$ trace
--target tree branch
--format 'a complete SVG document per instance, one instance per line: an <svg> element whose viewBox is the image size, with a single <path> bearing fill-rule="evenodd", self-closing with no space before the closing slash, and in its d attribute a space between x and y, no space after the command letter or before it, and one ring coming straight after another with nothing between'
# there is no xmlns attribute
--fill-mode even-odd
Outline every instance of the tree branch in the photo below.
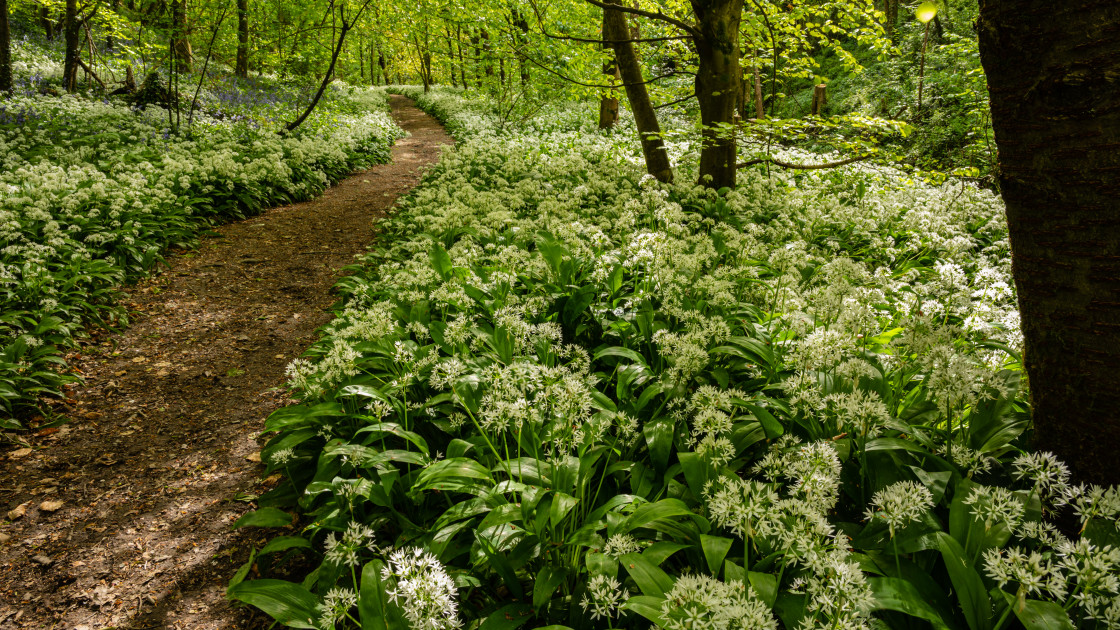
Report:
<svg viewBox="0 0 1120 630"><path fill-rule="evenodd" d="M659 10L657 13L653 12L621 5L608 4L599 0L584 0L595 6L608 10L615 10L665 22L674 26L686 32L693 38L698 40L703 39L702 33L695 27L685 22L664 14Z"/></svg>
<svg viewBox="0 0 1120 630"><path fill-rule="evenodd" d="M866 160L874 157L874 153L846 159L830 163L811 165L801 165L785 162L771 158L759 158L736 164L736 168L742 168L753 165L763 163L769 163L784 168L796 170L813 170L833 168L849 164Z"/></svg>

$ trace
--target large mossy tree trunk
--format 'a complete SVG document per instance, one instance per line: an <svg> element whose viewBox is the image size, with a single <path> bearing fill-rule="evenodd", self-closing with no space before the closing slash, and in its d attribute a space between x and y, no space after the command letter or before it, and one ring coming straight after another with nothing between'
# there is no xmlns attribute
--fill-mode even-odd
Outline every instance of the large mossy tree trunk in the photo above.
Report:
<svg viewBox="0 0 1120 630"><path fill-rule="evenodd" d="M698 67L695 83L701 116L703 144L701 150L699 170L701 183L712 188L734 187L736 182L737 144L731 129L741 91L742 71L740 64L739 29L743 8L743 0L693 0L692 5L698 21L697 26L701 36L694 39L698 58Z"/></svg>
<svg viewBox="0 0 1120 630"><path fill-rule="evenodd" d="M248 0L237 0L238 28L238 44L236 54L236 61L235 72L236 76L243 78L248 78L249 36L249 25Z"/></svg>
<svg viewBox="0 0 1120 630"><path fill-rule="evenodd" d="M631 36L626 17L622 12L610 9L604 9L604 39L611 43L630 107L634 116L642 147L648 173L663 182L672 182L673 173L656 114L649 97L641 66ZM617 5L619 0L606 0L606 4Z"/></svg>
<svg viewBox="0 0 1120 630"><path fill-rule="evenodd" d="M994 130L999 151L1001 188L1007 208L1014 278L1017 286L1025 348L1025 364L1030 383L1037 448L1052 451L1068 461L1078 479L1098 483L1120 483L1120 281L1120 4L1115 0L980 0L979 34L981 59L988 78Z"/></svg>
<svg viewBox="0 0 1120 630"><path fill-rule="evenodd" d="M13 84L11 54L11 43L10 28L8 14L8 4L7 0L0 0L0 92L7 92L11 90Z"/></svg>

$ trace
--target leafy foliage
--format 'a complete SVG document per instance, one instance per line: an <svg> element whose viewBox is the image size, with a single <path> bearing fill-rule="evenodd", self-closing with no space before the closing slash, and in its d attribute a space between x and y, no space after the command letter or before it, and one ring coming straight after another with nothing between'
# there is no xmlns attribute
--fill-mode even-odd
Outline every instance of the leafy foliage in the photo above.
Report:
<svg viewBox="0 0 1120 630"><path fill-rule="evenodd" d="M885 168L853 167L831 174L753 175L737 192L656 184L620 156L634 154L629 135L592 135L545 116L519 131L496 134L483 128L489 114L452 94L399 88L456 128L460 141L382 227L384 249L340 285L344 305L307 356L288 368L303 402L272 414L262 460L287 479L259 502L263 508L294 508L305 515L303 537L323 559L302 585L323 598L317 627L346 627L408 614L423 602L473 627L758 627L908 625L916 617L939 627L995 628L1013 614L1030 627L1063 620L1090 627L1111 596L1111 581L1094 582L1092 598L1067 599L1081 581L1094 579L1073 558L1092 557L1110 575L1117 569L1103 534L1066 542L1043 519L1068 502L1085 521L1115 532L1116 492L1072 487L1060 464L1018 450L1029 418L1019 387L1018 341L1001 206L992 195L966 185L920 186ZM405 547L433 557L429 593L444 576L455 584L457 608L401 598L401 591L375 582L385 562ZM1023 573L1030 553L1044 554L1047 578L1065 582L1044 593ZM331 588L353 595L350 609L326 605ZM425 627L439 616L405 621L400 627Z"/></svg>

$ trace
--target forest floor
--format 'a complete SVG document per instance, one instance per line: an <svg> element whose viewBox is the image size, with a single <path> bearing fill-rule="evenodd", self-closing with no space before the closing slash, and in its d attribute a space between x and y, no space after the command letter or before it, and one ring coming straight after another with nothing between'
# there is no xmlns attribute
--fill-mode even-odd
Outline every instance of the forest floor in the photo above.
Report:
<svg viewBox="0 0 1120 630"><path fill-rule="evenodd" d="M75 419L59 428L23 436L33 447L0 451L0 510L0 567L0 628L135 629L164 628L218 629L267 627L272 619L224 600L225 585L254 545L262 546L267 534L253 527L231 532L229 526L253 506L243 500L274 486L276 478L263 479L258 453L264 417L291 401L284 386L284 368L316 339L315 330L331 319L332 288L342 268L366 251L374 237L373 222L419 181L423 168L438 159L441 145L453 142L438 123L400 96L391 97L393 117L411 136L395 144L391 162L351 176L314 201L271 209L254 218L221 227L197 249L170 258L170 270L126 289L134 323L123 333L91 342L71 361L83 371L85 382L73 389L66 414Z"/></svg>

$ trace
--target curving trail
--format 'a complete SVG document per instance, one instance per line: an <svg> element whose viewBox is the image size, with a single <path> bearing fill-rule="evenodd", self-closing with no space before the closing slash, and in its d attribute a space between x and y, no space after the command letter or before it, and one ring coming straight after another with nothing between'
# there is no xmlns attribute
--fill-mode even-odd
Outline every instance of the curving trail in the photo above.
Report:
<svg viewBox="0 0 1120 630"><path fill-rule="evenodd" d="M251 507L233 497L260 494L276 480L260 480L264 467L255 459L263 417L289 401L283 388L285 366L315 340L315 329L330 320L331 288L343 268L368 249L372 222L419 182L423 168L438 159L441 145L453 142L438 123L400 96L392 96L392 112L399 125L412 134L393 147L393 161L347 178L314 201L271 209L252 219L223 226L196 251L175 257L168 272L127 289L135 324L113 339L87 346L77 361L87 381L72 393L71 423L46 435L27 436L35 451L4 449L0 462L0 628L179 628L202 629L268 627L270 619L224 601L225 584L261 536L250 528L231 533L228 526Z"/></svg>

